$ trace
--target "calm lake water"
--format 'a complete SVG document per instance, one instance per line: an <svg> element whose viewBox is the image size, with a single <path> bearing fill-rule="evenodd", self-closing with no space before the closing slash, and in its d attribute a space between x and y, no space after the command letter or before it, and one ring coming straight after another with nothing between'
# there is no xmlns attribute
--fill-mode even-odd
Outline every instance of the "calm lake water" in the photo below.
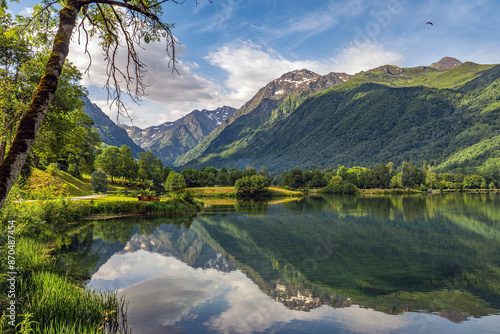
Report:
<svg viewBox="0 0 500 334"><path fill-rule="evenodd" d="M87 286L101 290L117 290L128 299L128 322L134 333L392 333L500 333L500 196L454 194L430 196L362 198L348 197L309 198L281 203L245 203L211 208L189 219L158 218L143 220L115 220L91 223L72 237L72 242L59 260L70 269L92 274Z"/></svg>

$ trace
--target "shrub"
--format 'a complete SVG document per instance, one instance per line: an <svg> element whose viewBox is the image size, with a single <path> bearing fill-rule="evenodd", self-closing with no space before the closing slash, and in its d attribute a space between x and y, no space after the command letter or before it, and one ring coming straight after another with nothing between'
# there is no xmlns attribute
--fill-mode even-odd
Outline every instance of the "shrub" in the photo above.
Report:
<svg viewBox="0 0 500 334"><path fill-rule="evenodd" d="M335 183L331 183L322 190L323 193L332 194L355 194L357 190L356 186L354 184L347 182L346 182L342 184Z"/></svg>
<svg viewBox="0 0 500 334"><path fill-rule="evenodd" d="M58 165L57 163L51 163L47 168L47 170L46 170L50 175L54 176L58 175L59 170Z"/></svg>
<svg viewBox="0 0 500 334"><path fill-rule="evenodd" d="M267 180L264 176L260 175L253 175L250 177L244 177L236 181L235 185L235 189L239 195L246 196L259 196L267 194Z"/></svg>
<svg viewBox="0 0 500 334"><path fill-rule="evenodd" d="M107 192L108 188L108 181L106 173L102 170L100 169L92 173L91 177L91 181L92 189L95 192L103 192L103 193Z"/></svg>
<svg viewBox="0 0 500 334"><path fill-rule="evenodd" d="M484 177L477 175L469 175L464 178L463 184L463 188L468 189L473 189L486 188L486 182L484 178Z"/></svg>
<svg viewBox="0 0 500 334"><path fill-rule="evenodd" d="M177 191L186 188L186 182L184 178L181 174L172 171L168 176L166 181L165 188L168 192Z"/></svg>

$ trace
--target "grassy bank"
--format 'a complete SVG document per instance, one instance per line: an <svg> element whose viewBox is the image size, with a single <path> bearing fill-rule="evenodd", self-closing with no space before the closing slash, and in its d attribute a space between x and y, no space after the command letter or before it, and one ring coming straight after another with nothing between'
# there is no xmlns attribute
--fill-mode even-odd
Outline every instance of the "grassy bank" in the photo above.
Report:
<svg viewBox="0 0 500 334"><path fill-rule="evenodd" d="M26 202L15 201L17 194L13 193L0 212L0 290L9 291L11 285L7 273L13 271L9 265L13 265L16 273L14 297L3 293L0 298L0 333L128 333L124 320L126 320L125 301L117 297L115 293L104 293L87 290L83 287L79 277L65 271L57 266L53 253L61 242L58 238L65 229L88 223L78 222L83 218L90 216L128 215L132 214L143 215L173 215L195 212L199 205L196 201L191 201L187 198L170 199L159 202L147 202L116 200L87 200L83 201L57 200ZM8 323L12 321L7 312L11 301L15 301L15 328ZM10 254L15 260L8 258Z"/></svg>
<svg viewBox="0 0 500 334"><path fill-rule="evenodd" d="M117 297L115 293L104 293L88 290L78 286L71 278L61 273L59 268L54 264L50 255L50 251L45 244L31 237L19 236L16 240L16 264L17 268L15 296L16 300L15 318L16 328L9 323L13 320L4 313L0 322L0 333L32 333L43 334L70 333L126 333L127 329L124 323L125 319L125 300ZM10 300L3 295L0 301L2 311L6 310ZM1 285L5 292L6 277L2 277ZM2 272L7 272L6 268L2 268Z"/></svg>
<svg viewBox="0 0 500 334"><path fill-rule="evenodd" d="M417 194L421 194L424 193L420 190L414 189L358 189L356 193L360 196L368 196L389 195L398 195L413 194L413 195Z"/></svg>
<svg viewBox="0 0 500 334"><path fill-rule="evenodd" d="M433 191L428 192L416 189L358 189L358 195L363 196L391 195L419 194L423 194L430 193L428 194L451 193L457 193L459 192L475 194L500 193L498 189L462 189L458 190L450 189L442 189L444 190L436 189L431 190Z"/></svg>
<svg viewBox="0 0 500 334"><path fill-rule="evenodd" d="M237 194L234 187L199 187L195 188L187 188L183 190L191 193L194 197L203 198L236 198ZM303 192L288 190L282 188L276 187L267 187L270 195L269 197L299 197L303 196Z"/></svg>

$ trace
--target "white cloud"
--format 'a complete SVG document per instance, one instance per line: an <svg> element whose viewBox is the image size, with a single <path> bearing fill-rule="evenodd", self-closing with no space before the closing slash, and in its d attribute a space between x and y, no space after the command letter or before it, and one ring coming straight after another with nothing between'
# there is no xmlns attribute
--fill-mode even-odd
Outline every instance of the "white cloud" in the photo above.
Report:
<svg viewBox="0 0 500 334"><path fill-rule="evenodd" d="M225 97L235 105L242 105L247 101L261 88L269 82L279 77L286 72L299 68L307 68L314 70L316 62L312 61L289 61L271 49L264 50L259 46L251 42L238 41L238 42L221 47L215 52L210 53L206 58L212 65L219 67L226 71L229 75L224 85L232 92Z"/></svg>
<svg viewBox="0 0 500 334"><path fill-rule="evenodd" d="M140 49L139 54L141 59L148 68L143 82L148 86L146 90L147 95L139 106L126 97L124 100L134 121L134 125L145 127L175 120L195 109L209 109L227 105L238 108L254 96L257 91L271 81L290 71L305 68L320 74L326 74L330 72L346 72L351 74L385 64L399 64L404 58L399 54L385 50L383 46L374 42L365 42L353 43L346 48L339 51L336 57L328 59L310 60L289 60L271 48L266 49L250 41L237 40L209 53L205 58L209 63L225 71L228 76L222 85L209 78L201 76L196 73L200 66L197 62L179 60L177 66L178 74L171 70L169 57L165 54L165 43L155 43L144 45L145 49ZM107 65L97 39L89 41L88 49L92 56L92 64L89 74L84 74L82 84L88 87L103 87L108 79L106 69ZM81 71L85 71L89 63L89 57L83 53L83 45L78 44L76 36L72 41L69 58ZM90 99L97 104L116 122L116 107L109 108L106 102L106 94L104 89L91 89ZM127 50L123 47L118 53L117 62L122 70L126 67L127 57ZM186 54L185 46L180 43L177 47L177 56L181 57ZM125 118L119 122L130 123ZM119 84L124 87L124 81Z"/></svg>
<svg viewBox="0 0 500 334"><path fill-rule="evenodd" d="M25 7L19 12L19 16L20 15L28 17L32 16L34 12L34 9L31 7Z"/></svg>
<svg viewBox="0 0 500 334"><path fill-rule="evenodd" d="M399 65L403 62L404 58L401 54L385 50L382 45L374 42L354 42L347 48L339 51L339 53L335 58L331 59L332 63L332 68L334 68L336 72L345 72L350 74L354 74L364 70L372 69L379 66L388 64L393 65Z"/></svg>
<svg viewBox="0 0 500 334"><path fill-rule="evenodd" d="M421 319L428 321L440 318L435 315L424 315L409 312L402 315L391 315L357 306L336 309L325 305L306 312L289 309L262 292L257 285L239 270L226 273L211 269L192 268L176 258L140 250L131 253L115 254L92 276L89 287L101 290L119 289L120 293L126 296L128 304L128 322L135 330L145 334L165 332L184 326L188 322L201 318L205 329L221 333L242 333L269 332L278 327L283 327L295 321L322 323L333 331L364 333L378 333L401 332L410 327L418 325ZM203 307L212 307L221 310L204 319Z"/></svg>
<svg viewBox="0 0 500 334"><path fill-rule="evenodd" d="M178 73L172 71L170 60L165 51L165 43L152 43L147 45L143 45L145 49L139 51L140 59L147 67L147 71L143 81L147 86L144 102L138 105L126 98L124 100L130 111L136 118L135 123L141 127L159 124L159 121L173 121L183 116L194 109L215 108L223 105L223 99L224 89L214 82L198 75L194 71L200 66L193 62L184 62L180 59L176 67ZM88 49L93 58L89 73L83 75L82 85L88 86L104 87L108 77L106 71L107 64L97 40L93 39L89 42ZM73 38L68 59L83 72L87 69L89 62L88 56L84 54L83 43L79 46L77 38ZM94 96L90 95L91 100L99 100L99 106L115 121L117 112L115 107L110 111L108 106L102 102L106 97L104 88L101 93ZM127 50L123 48L118 51L117 64L121 70L125 70L127 61ZM178 43L176 51L177 57L185 55L185 47ZM124 88L125 84L123 79L120 85Z"/></svg>
<svg viewBox="0 0 500 334"><path fill-rule="evenodd" d="M271 81L292 70L306 68L319 74L326 74L332 72L343 72L354 74L362 70L367 70L381 65L388 64L399 65L403 60L403 56L397 53L385 50L382 45L375 42L357 42L342 50L333 58L322 60L309 60L291 61L271 49L264 50L261 46L248 41L239 41L220 48L206 57L210 63L223 69L229 74L224 86L232 92L224 98L236 105L242 105L247 101L261 88Z"/></svg>

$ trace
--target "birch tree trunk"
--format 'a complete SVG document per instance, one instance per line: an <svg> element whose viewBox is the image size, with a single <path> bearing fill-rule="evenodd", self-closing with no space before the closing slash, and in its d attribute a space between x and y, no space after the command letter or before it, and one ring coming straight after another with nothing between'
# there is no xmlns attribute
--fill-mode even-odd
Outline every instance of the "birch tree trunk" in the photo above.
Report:
<svg viewBox="0 0 500 334"><path fill-rule="evenodd" d="M21 119L16 135L11 145L7 155L0 165L0 210L3 205L11 188L16 180L19 173L24 164L33 145L36 135L40 128L49 106L56 90L63 66L69 51L69 46L73 30L75 27L78 14L81 8L81 3L76 0L69 0L64 8L59 11L59 27L53 45L52 51L46 67L45 73L41 80L26 112Z"/></svg>

